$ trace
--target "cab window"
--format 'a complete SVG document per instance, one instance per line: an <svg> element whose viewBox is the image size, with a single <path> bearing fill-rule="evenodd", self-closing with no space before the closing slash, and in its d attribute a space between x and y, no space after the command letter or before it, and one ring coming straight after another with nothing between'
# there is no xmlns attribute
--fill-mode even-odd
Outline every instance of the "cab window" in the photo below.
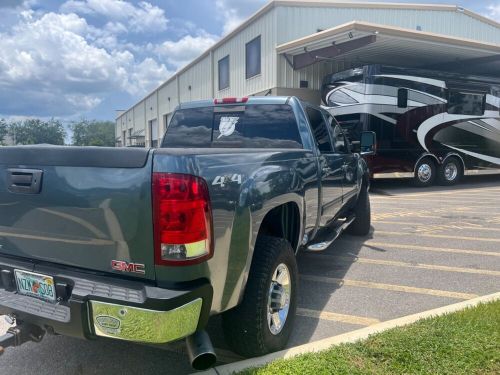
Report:
<svg viewBox="0 0 500 375"><path fill-rule="evenodd" d="M341 127L337 122L334 117L327 113L325 113L326 120L328 125L332 131L333 137L334 149L336 153L347 153L349 152L346 139L344 135L343 131Z"/></svg>
<svg viewBox="0 0 500 375"><path fill-rule="evenodd" d="M306 112L317 146L321 153L327 153L333 151L331 142L326 122L323 115L320 111L310 107L306 107Z"/></svg>

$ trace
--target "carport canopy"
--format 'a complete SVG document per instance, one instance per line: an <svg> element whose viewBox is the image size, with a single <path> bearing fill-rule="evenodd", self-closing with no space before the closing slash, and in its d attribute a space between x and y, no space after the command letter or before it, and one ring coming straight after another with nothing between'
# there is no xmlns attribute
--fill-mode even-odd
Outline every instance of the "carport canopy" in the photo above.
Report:
<svg viewBox="0 0 500 375"><path fill-rule="evenodd" d="M342 63L345 69L371 64L377 64L428 69L442 70L466 74L483 75L500 77L500 44L495 44L425 32L356 21L332 28L277 46L277 52L283 55L291 66L297 70L322 61L326 61Z"/></svg>

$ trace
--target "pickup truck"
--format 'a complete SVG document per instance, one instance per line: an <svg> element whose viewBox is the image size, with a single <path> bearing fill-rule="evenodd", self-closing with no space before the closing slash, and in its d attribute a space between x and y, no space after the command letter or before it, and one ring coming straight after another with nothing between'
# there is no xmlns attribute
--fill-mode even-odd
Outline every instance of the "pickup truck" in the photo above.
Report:
<svg viewBox="0 0 500 375"><path fill-rule="evenodd" d="M253 97L220 99L182 104L176 109L159 149L96 148L43 146L0 147L0 311L13 325L0 338L0 350L29 341L40 341L46 333L89 339L109 338L161 346L185 337L191 362L195 369L208 368L216 361L215 353L205 329L210 316L221 314L223 330L230 349L244 356L256 356L284 348L293 328L298 289L297 251L323 251L345 230L357 235L366 235L370 230L369 173L361 154L372 154L375 142L374 133L364 133L359 144L350 145L335 119L321 108L304 103L294 97Z"/></svg>

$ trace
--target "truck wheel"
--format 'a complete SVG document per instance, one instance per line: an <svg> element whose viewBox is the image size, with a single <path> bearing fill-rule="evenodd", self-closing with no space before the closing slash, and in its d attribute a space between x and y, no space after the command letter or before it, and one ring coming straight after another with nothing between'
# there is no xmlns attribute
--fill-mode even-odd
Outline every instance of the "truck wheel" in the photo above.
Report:
<svg viewBox="0 0 500 375"><path fill-rule="evenodd" d="M426 157L419 161L416 166L415 169L414 184L419 187L428 187L432 185L435 179L436 175L436 168L435 164L431 159Z"/></svg>
<svg viewBox="0 0 500 375"><path fill-rule="evenodd" d="M283 239L269 236L259 236L255 247L253 260L243 300L241 304L235 308L226 312L222 316L222 325L225 337L230 349L241 356L250 357L262 355L284 348L290 336L296 311L296 301L298 281L298 271L295 255L288 241Z"/></svg>
<svg viewBox="0 0 500 375"><path fill-rule="evenodd" d="M371 225L371 209L369 195L367 188L363 185L360 192L354 209L355 219L349 226L346 230L347 233L360 236L365 236L369 233Z"/></svg>
<svg viewBox="0 0 500 375"><path fill-rule="evenodd" d="M448 157L443 163L440 167L438 173L439 184L447 186L453 185L459 182L463 175L463 167L461 161L456 157Z"/></svg>

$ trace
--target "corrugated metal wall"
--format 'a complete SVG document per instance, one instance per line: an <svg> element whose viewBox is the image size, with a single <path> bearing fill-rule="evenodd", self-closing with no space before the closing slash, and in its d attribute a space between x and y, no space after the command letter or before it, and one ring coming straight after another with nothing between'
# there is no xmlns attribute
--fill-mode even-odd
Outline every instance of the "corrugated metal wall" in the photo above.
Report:
<svg viewBox="0 0 500 375"><path fill-rule="evenodd" d="M379 9L354 7L350 8L318 7L280 6L276 8L279 23L277 41L278 45L315 33L320 29L326 29L353 21L363 21L391 26L395 26L415 30L420 26L422 31L431 32L492 43L500 43L500 29L460 12L433 10L396 9Z"/></svg>
<svg viewBox="0 0 500 375"><path fill-rule="evenodd" d="M204 99L212 97L211 80L211 65L210 56L207 56L186 71L179 75L179 85L180 101L181 103L196 100Z"/></svg>
<svg viewBox="0 0 500 375"><path fill-rule="evenodd" d="M276 86L276 55L275 51L276 43L276 34L275 9L273 9L227 42L215 50L213 54L214 64L214 71L215 97L236 96L236 97L254 94ZM261 74L248 79L245 76L245 45L260 35L261 37ZM218 87L218 61L228 55L230 56L230 87L219 92Z"/></svg>

